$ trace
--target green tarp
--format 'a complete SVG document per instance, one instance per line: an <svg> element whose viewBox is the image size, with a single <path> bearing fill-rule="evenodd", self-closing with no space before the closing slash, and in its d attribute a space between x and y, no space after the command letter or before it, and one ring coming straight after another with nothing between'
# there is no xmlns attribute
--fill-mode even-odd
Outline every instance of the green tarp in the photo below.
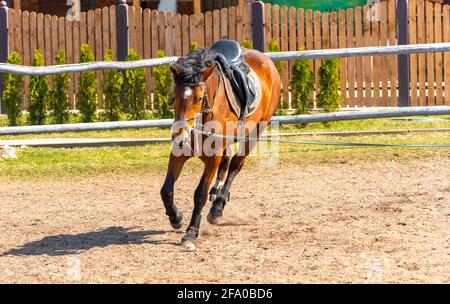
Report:
<svg viewBox="0 0 450 304"><path fill-rule="evenodd" d="M334 11L342 9L350 8L358 6L363 6L367 4L367 0L263 0L263 2L268 3L281 5L285 5L290 7L294 7L308 9L316 10L324 12L329 11Z"/></svg>

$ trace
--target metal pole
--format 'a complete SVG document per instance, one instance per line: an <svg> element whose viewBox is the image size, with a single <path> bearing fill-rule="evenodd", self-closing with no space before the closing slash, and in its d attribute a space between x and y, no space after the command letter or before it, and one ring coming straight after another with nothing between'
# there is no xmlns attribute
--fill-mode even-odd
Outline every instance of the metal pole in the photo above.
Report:
<svg viewBox="0 0 450 304"><path fill-rule="evenodd" d="M398 107L406 107L410 106L410 84L409 61L409 55L405 54L406 55L398 55L398 82L399 89ZM397 0L397 20L398 42L399 45L405 45L409 44L408 34L408 0Z"/></svg>
<svg viewBox="0 0 450 304"><path fill-rule="evenodd" d="M0 4L0 63L5 63L7 59L8 55L8 9L6 1L1 1ZM3 74L0 73L0 114L6 113L6 106L2 100L3 90L4 92Z"/></svg>
<svg viewBox="0 0 450 304"><path fill-rule="evenodd" d="M264 52L265 48L264 25L264 4L260 1L256 1L252 3L252 23L253 45L254 49L259 51Z"/></svg>

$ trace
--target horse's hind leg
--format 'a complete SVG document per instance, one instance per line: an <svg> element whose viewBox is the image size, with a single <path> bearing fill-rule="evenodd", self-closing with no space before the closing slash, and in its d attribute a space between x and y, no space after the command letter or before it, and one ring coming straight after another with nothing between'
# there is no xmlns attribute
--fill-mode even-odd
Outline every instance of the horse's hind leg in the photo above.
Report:
<svg viewBox="0 0 450 304"><path fill-rule="evenodd" d="M164 204L166 211L166 215L168 215L171 226L175 229L180 229L183 216L182 212L178 210L173 200L174 196L174 185L180 174L185 162L190 158L185 156L177 157L172 154L170 154L168 169L165 181L161 189L160 194Z"/></svg>
<svg viewBox="0 0 450 304"><path fill-rule="evenodd" d="M185 235L182 239L182 245L190 249L195 249L195 245L194 242L198 235L200 225L201 217L201 213L204 206L208 198L208 191L215 175L217 171L219 164L221 160L221 157L210 157L204 160L205 166L201 179L195 191L194 198L194 208L189 226L188 227Z"/></svg>

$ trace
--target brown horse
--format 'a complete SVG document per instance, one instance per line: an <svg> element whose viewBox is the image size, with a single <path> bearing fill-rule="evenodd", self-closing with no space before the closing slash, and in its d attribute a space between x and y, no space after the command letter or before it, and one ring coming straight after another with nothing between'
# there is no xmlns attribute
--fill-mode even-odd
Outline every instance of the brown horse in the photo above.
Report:
<svg viewBox="0 0 450 304"><path fill-rule="evenodd" d="M241 142L238 153L230 159L230 145L236 142L235 138L217 136L209 149L209 153L200 153L195 147L205 148L201 144L211 139L210 134L230 134L235 137L239 134L239 117L232 108L224 74L221 67L215 59L215 54L212 50L201 49L181 58L170 67L175 81L173 102L175 115L173 134L173 143L166 178L160 193L172 227L176 229L181 228L183 215L174 203L174 185L186 161L193 156L198 156L204 164L204 169L199 183L195 191L193 213L185 235L182 239L182 245L190 249L195 249L195 243L199 230L202 210L208 199L208 193L213 203L207 218L208 222L212 224L217 224L222 216L224 207L229 199L229 190L234 179L241 169L247 156L255 145L256 141L248 138L254 136L258 138L276 110L279 102L281 86L278 72L271 59L259 51L243 49L243 56L245 61L258 77L260 86L260 94L256 109L246 117L244 135L247 140ZM216 182L210 193L209 190L213 180L217 174ZM210 128L206 128L207 123L212 123ZM230 131L230 122L233 126Z"/></svg>

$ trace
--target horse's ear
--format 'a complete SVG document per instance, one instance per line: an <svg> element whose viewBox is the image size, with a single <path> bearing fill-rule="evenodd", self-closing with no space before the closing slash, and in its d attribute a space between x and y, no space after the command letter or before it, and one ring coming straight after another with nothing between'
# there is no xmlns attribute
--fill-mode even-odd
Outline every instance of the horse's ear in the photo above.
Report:
<svg viewBox="0 0 450 304"><path fill-rule="evenodd" d="M171 64L170 67L170 69L173 75L174 79L177 79L180 73L180 71L179 67L175 64Z"/></svg>
<svg viewBox="0 0 450 304"><path fill-rule="evenodd" d="M207 67L207 68L203 70L202 75L203 73L203 79L204 81L208 79L212 74L217 66L217 63L215 63L209 67Z"/></svg>

